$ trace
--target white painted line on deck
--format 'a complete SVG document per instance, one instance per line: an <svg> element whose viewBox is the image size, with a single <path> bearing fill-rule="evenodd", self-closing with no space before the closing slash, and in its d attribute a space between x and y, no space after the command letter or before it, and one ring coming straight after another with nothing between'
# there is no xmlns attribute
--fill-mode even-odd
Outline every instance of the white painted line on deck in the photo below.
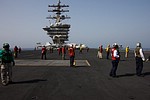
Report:
<svg viewBox="0 0 150 100"><path fill-rule="evenodd" d="M87 65L90 66L91 66L89 62L86 60Z"/></svg>

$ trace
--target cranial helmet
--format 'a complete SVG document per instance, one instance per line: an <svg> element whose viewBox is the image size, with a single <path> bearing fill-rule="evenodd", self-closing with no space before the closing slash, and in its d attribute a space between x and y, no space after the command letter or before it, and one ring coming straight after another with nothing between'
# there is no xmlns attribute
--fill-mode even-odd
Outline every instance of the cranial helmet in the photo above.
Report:
<svg viewBox="0 0 150 100"><path fill-rule="evenodd" d="M111 46L115 47L117 44L118 43L115 43Z"/></svg>
<svg viewBox="0 0 150 100"><path fill-rule="evenodd" d="M114 43L113 46L115 48L119 48L118 44L116 43Z"/></svg>
<svg viewBox="0 0 150 100"><path fill-rule="evenodd" d="M139 41L136 45L137 47L141 47L141 43Z"/></svg>
<svg viewBox="0 0 150 100"><path fill-rule="evenodd" d="M3 46L3 48L9 48L10 47L8 43L4 43Z"/></svg>

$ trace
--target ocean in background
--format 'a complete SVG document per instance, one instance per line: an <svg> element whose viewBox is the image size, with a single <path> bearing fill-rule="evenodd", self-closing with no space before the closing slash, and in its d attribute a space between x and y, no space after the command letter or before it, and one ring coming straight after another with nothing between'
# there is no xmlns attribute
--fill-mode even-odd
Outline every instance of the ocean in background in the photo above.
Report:
<svg viewBox="0 0 150 100"><path fill-rule="evenodd" d="M150 48L143 48L143 51L150 51ZM134 50L136 48L130 48L130 50Z"/></svg>
<svg viewBox="0 0 150 100"><path fill-rule="evenodd" d="M22 50L34 50L36 48L22 48Z"/></svg>
<svg viewBox="0 0 150 100"><path fill-rule="evenodd" d="M150 51L150 48L143 48L144 51Z"/></svg>
<svg viewBox="0 0 150 100"><path fill-rule="evenodd" d="M36 48L22 48L22 50L34 50ZM150 51L150 48L143 48L144 51ZM136 48L130 48L130 50L134 50ZM125 48L121 49L124 50L125 50ZM94 48L92 49L96 49L98 48Z"/></svg>

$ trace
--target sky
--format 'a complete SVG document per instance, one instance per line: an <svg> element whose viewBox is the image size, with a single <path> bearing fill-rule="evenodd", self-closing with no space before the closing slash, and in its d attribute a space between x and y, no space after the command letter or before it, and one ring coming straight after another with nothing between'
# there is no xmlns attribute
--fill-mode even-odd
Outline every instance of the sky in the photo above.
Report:
<svg viewBox="0 0 150 100"><path fill-rule="evenodd" d="M72 18L63 22L64 23L72 24L69 33L69 43L82 43L92 48L98 48L102 44L105 48L109 44L117 43L123 45L123 47L130 46L128 47L134 48L137 42L141 42L143 48L150 48L150 0L61 0L61 3L69 5L69 12L64 13ZM16 45L25 48L34 48L37 42L41 42L43 45L47 42L52 42L51 38L47 34L42 28L50 25L49 20L45 18L54 13L48 13L48 4L56 4L59 0L0 0L0 45L6 42L9 43L12 48Z"/></svg>

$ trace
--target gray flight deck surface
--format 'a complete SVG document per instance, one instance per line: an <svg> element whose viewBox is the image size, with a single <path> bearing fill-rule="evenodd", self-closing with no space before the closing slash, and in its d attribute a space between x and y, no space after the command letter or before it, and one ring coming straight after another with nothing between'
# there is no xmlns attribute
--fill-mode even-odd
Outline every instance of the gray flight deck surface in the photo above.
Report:
<svg viewBox="0 0 150 100"><path fill-rule="evenodd" d="M41 60L37 59L35 60L16 60L16 66L29 66L29 67L33 66L37 67L35 66L41 66L42 67L47 66L51 67L55 66L66 67L68 66L69 68L70 64L70 60ZM89 62L86 60L75 60L76 64L75 66L77 67L80 66L78 67L85 66L90 66Z"/></svg>
<svg viewBox="0 0 150 100"><path fill-rule="evenodd" d="M106 60L106 54L104 51L103 58L105 59L99 59L96 57L97 53L97 49L90 49L89 52L83 51L83 54L79 54L79 51L76 51L76 58L75 56L76 63L76 67L69 67L69 58L67 53L66 60L62 61L60 55L59 57L57 51L54 51L54 53L47 53L47 60L41 60L40 58L41 56L40 51L23 51L16 60L16 65L13 69L13 83L8 85L9 86L4 86L0 84L0 100L150 100L150 62L144 62L143 74L146 76L142 77L135 76L135 61L133 51L130 52L128 59L124 58L124 52L121 52L121 60L118 67L117 74L118 78L113 78L109 76L109 74L111 67L111 60ZM146 59L149 55L150 57L150 52L145 52Z"/></svg>

